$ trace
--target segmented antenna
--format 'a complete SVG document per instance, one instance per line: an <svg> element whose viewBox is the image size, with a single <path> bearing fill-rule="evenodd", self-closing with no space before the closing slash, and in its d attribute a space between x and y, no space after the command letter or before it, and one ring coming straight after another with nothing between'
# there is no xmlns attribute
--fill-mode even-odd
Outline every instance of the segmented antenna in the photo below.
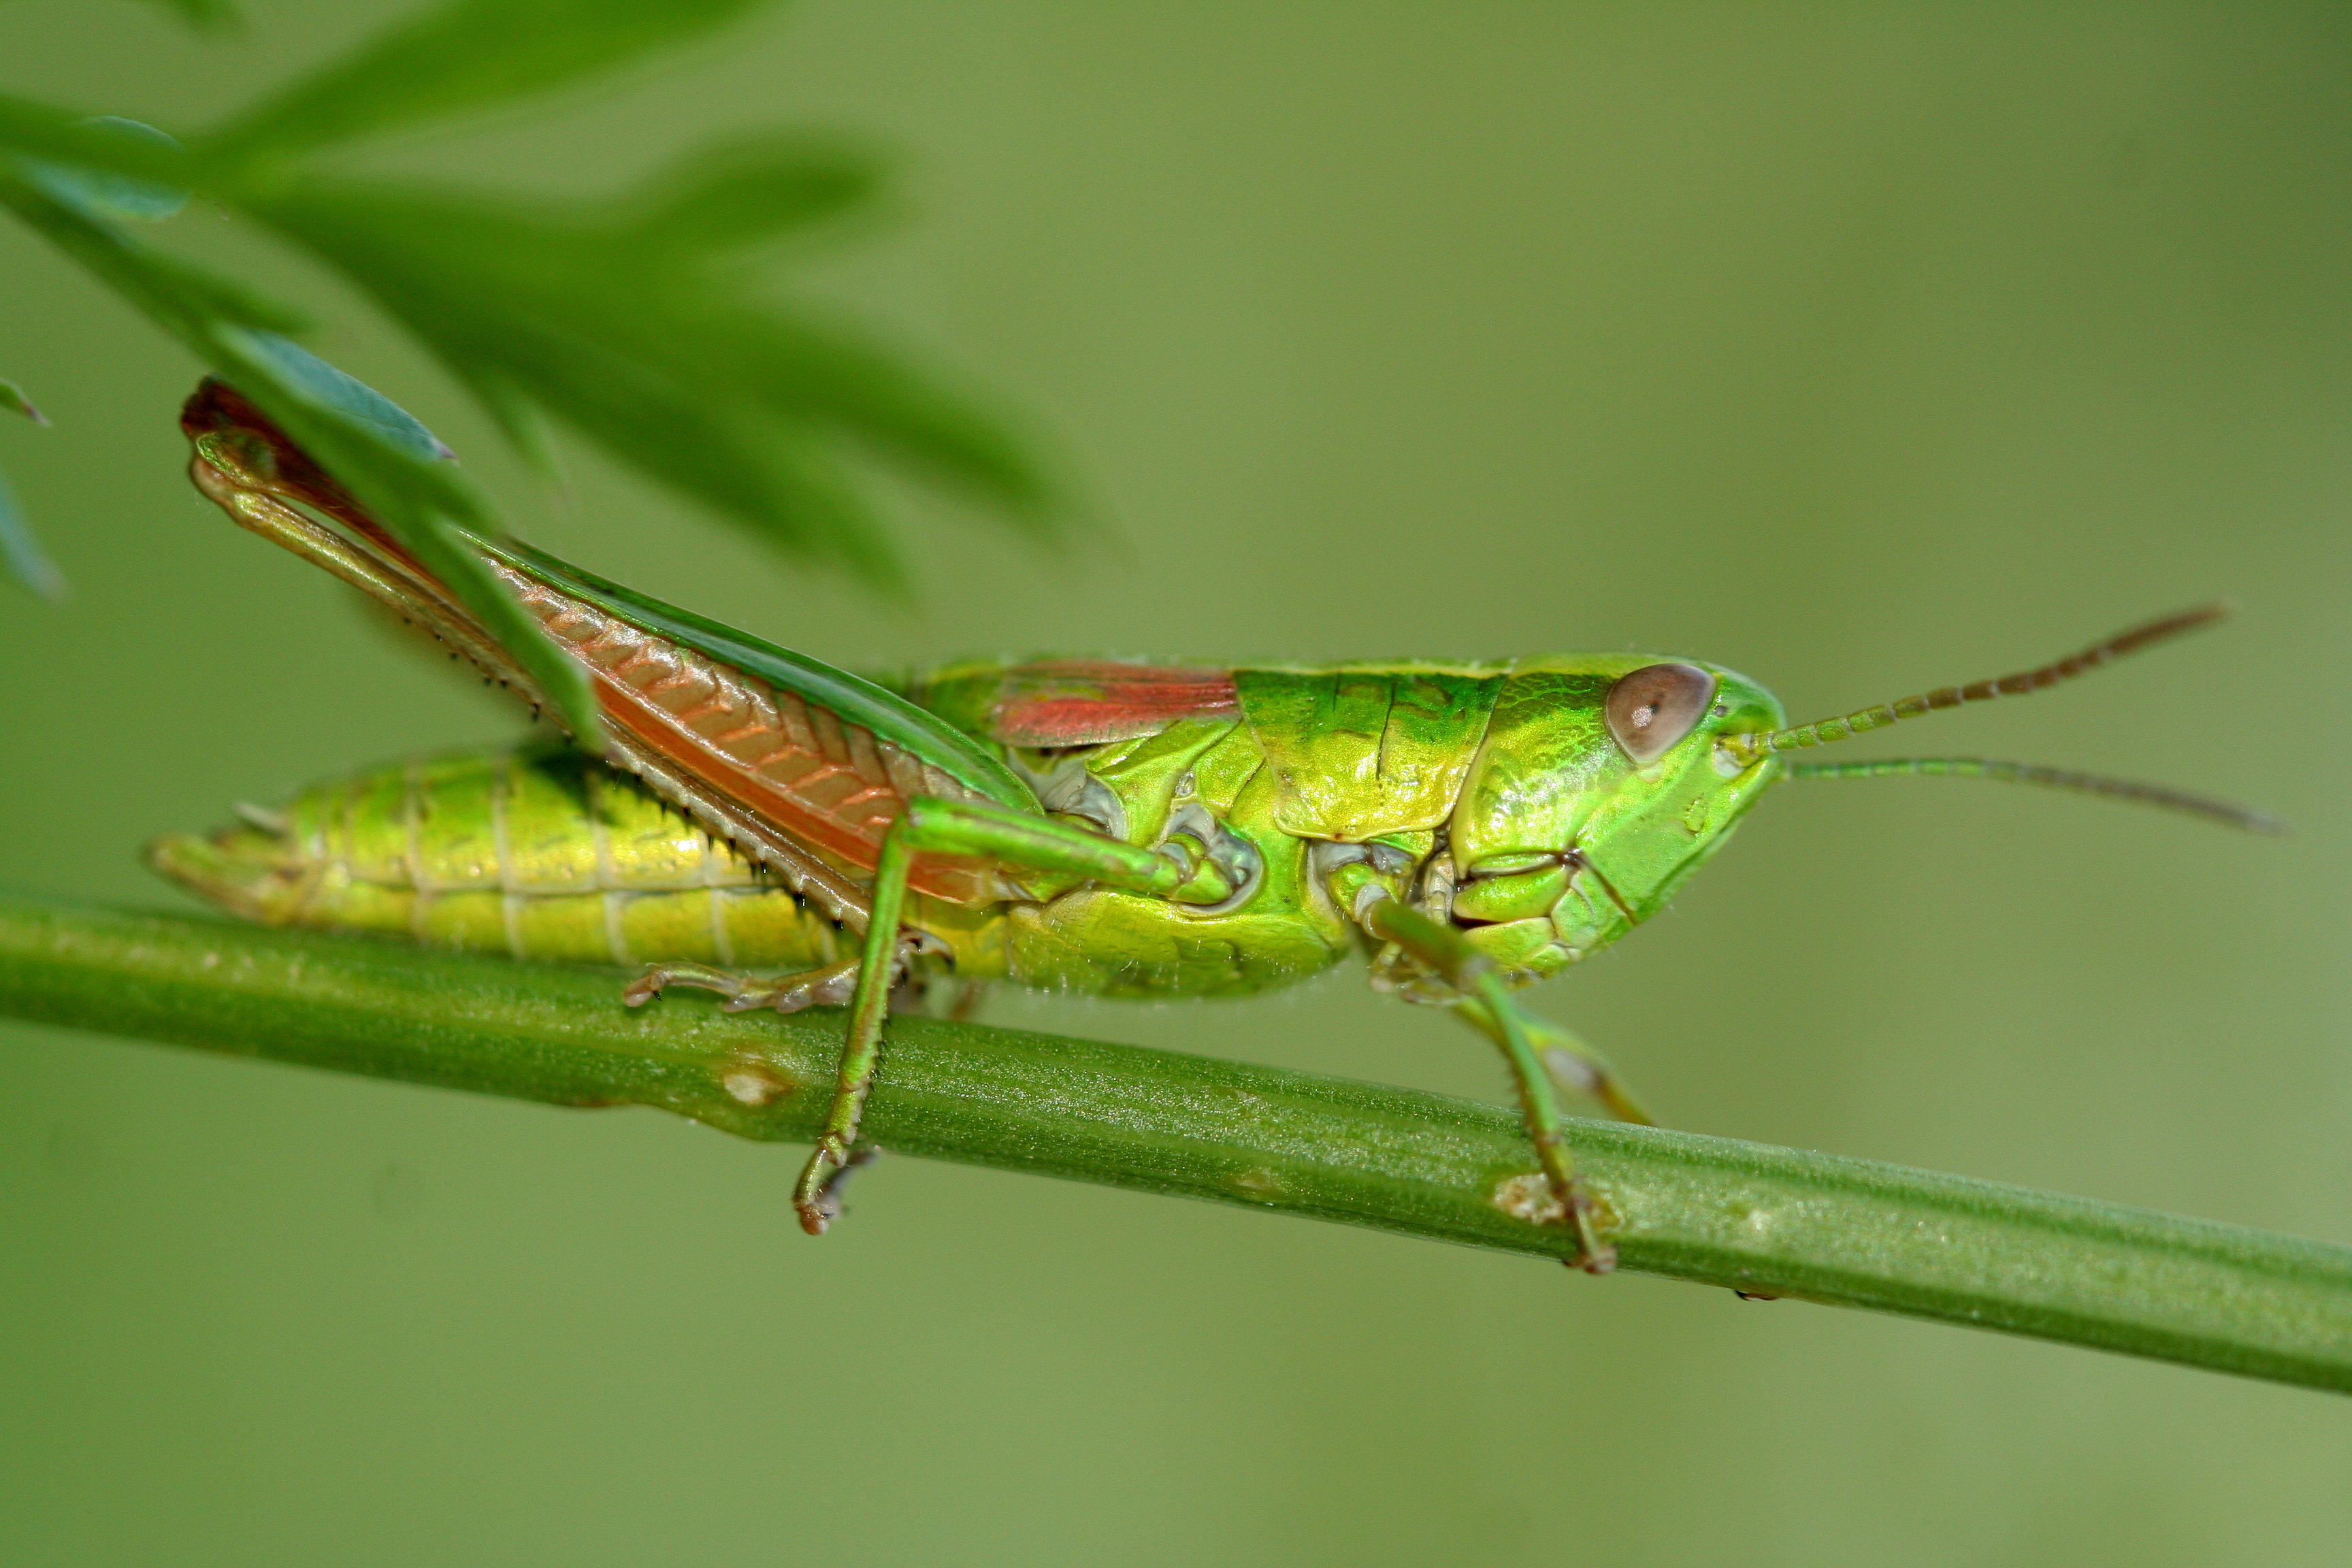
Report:
<svg viewBox="0 0 2352 1568"><path fill-rule="evenodd" d="M1942 757L1790 763L1786 775L1795 779L1943 775L1975 777L2032 784L2118 799L2178 811L2244 830L2273 835L2286 833L2286 825L2279 819L2242 805L2167 787L2039 765L1963 757Z"/></svg>
<svg viewBox="0 0 2352 1568"><path fill-rule="evenodd" d="M2035 691L2080 676L2142 648L2220 620L2230 612L2226 601L2216 601L2135 627L2066 658L2027 671L1960 687L1953 686L1863 710L1851 714L1772 732L1722 736L1721 745L1741 763L1748 763L1769 752L1828 744L1938 710Z"/></svg>

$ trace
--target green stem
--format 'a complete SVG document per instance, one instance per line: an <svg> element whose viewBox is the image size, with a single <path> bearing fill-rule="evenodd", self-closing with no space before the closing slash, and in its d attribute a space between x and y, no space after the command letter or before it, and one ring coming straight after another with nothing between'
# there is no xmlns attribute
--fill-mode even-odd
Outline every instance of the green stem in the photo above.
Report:
<svg viewBox="0 0 2352 1568"><path fill-rule="evenodd" d="M2352 1392L2352 1248L1874 1163L1615 1123L1570 1121L1570 1139L1628 1270L1999 1330L2305 1385ZM840 1015L724 1014L701 998L673 997L632 1013L612 973L425 952L394 944L0 897L0 1015L228 1052L568 1105L655 1105L749 1138L799 1142L815 1134L835 1086ZM1483 1247L1569 1258L1575 1234L1520 1219L1547 1196L1517 1117L1497 1106L1231 1062L978 1026L899 1016L864 1123L877 1143L902 1152L1242 1205Z"/></svg>

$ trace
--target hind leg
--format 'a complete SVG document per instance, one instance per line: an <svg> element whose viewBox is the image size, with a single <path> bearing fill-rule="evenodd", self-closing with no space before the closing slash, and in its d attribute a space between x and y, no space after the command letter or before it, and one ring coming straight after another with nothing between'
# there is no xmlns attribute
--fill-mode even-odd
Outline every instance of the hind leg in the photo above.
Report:
<svg viewBox="0 0 2352 1568"><path fill-rule="evenodd" d="M795 1205L804 1231L823 1235L834 1215L829 1197L835 1179L854 1157L864 1106L880 1064L884 1026L893 983L883 974L883 956L908 939L898 931L908 876L917 854L959 855L1035 871L1087 878L1101 885L1164 898L1189 879L1190 869L1161 855L1039 816L998 807L916 796L889 831L875 873L863 968L855 987L834 1100L815 1148L795 1188Z"/></svg>
<svg viewBox="0 0 2352 1568"><path fill-rule="evenodd" d="M625 990L624 1001L632 1007L642 1005L671 985L714 991L725 997L722 1011L738 1012L770 1007L781 1013L793 1013L813 1005L845 1005L856 993L863 960L853 959L817 969L764 979L695 963L654 963Z"/></svg>

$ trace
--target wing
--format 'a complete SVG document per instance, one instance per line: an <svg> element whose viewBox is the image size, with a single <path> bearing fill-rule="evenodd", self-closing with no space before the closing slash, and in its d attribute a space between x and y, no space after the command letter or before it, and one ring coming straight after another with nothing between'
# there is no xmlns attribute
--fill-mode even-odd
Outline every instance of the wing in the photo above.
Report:
<svg viewBox="0 0 2352 1568"><path fill-rule="evenodd" d="M985 802L1032 812L1039 809L1029 788L973 741L903 699L848 673L611 584L524 545L480 544L486 561L558 645L588 670L612 731L609 760L636 773L660 795L720 832L849 925L865 925L864 874L877 863L883 837L912 795ZM207 380L184 411L183 424L198 448L194 471L199 487L239 521L353 582L537 703L528 679L468 613L330 476L226 384ZM1013 896L1013 885L986 863L942 858L919 864L909 885L934 897L973 905ZM279 503L308 505L351 531L338 534Z"/></svg>
<svg viewBox="0 0 2352 1568"><path fill-rule="evenodd" d="M1007 670L990 714L990 733L1006 744L1023 747L1061 747L1085 745L1150 735L1180 719L1235 714L1238 709L1234 679L1231 670L1207 668L1160 667L1100 660L1055 660L1023 665Z"/></svg>

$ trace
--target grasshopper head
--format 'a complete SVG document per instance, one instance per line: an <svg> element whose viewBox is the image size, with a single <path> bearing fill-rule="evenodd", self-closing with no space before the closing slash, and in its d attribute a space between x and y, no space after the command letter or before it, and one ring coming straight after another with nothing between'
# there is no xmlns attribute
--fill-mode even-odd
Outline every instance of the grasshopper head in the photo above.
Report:
<svg viewBox="0 0 2352 1568"><path fill-rule="evenodd" d="M1935 711L2042 690L2221 618L2227 606L2215 602L2143 624L2065 658L2009 676L1945 688L1790 729L1771 694L1735 672L1706 664L1627 655L1564 655L1525 661L1513 668L1451 820L1454 918L1472 927L1472 940L1517 977L1532 978L1556 971L1648 919L1713 852L1763 789L1780 776L1803 778L1948 774L2017 782L2153 805L2256 832L2282 832L2284 826L2259 811L2179 790L2036 765L1954 756L1785 763L1780 753L1827 745Z"/></svg>
<svg viewBox="0 0 2352 1568"><path fill-rule="evenodd" d="M1487 928L1477 939L1507 969L1532 977L1551 972L1614 940L1662 907L1680 883L1712 855L1779 770L1769 753L1751 758L1726 747L1723 737L1773 731L1786 721L1779 701L1752 680L1718 666L1640 655L1559 655L1521 662L1507 683L1449 826L1459 879L1452 906L1457 920Z"/></svg>

